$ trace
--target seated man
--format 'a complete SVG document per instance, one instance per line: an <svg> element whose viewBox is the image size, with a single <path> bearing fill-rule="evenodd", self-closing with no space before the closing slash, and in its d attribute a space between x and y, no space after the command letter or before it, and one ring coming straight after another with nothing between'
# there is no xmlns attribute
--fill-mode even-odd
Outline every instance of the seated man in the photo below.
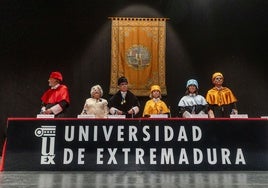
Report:
<svg viewBox="0 0 268 188"><path fill-rule="evenodd" d="M109 110L110 114L115 115L126 115L127 118L134 117L138 114L140 106L140 104L137 97L130 91L128 89L128 80L124 77L120 77L118 80L118 85L119 89L110 99L108 103Z"/></svg>
<svg viewBox="0 0 268 188"><path fill-rule="evenodd" d="M238 114L238 112L236 104L237 100L232 91L227 87L223 87L224 78L222 74L223 73L217 72L212 75L212 82L214 86L213 88L212 88L207 92L206 99L209 105L209 114L211 114L211 117L215 117L220 118L225 117L229 118L231 113L232 114Z"/></svg>

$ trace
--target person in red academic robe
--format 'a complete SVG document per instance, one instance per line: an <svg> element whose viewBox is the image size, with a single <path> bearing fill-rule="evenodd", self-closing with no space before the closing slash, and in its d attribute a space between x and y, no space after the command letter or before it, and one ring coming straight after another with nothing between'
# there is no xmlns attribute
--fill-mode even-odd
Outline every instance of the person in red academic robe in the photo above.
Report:
<svg viewBox="0 0 268 188"><path fill-rule="evenodd" d="M70 103L69 91L66 85L62 84L63 80L63 75L59 72L51 72L48 81L50 88L42 95L41 100L42 101L41 114L54 114L56 118L57 117L64 117L64 114Z"/></svg>

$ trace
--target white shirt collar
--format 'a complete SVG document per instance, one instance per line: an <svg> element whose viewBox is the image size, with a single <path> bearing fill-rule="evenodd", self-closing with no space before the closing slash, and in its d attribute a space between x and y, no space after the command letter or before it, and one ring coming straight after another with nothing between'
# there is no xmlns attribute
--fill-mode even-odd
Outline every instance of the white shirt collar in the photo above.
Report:
<svg viewBox="0 0 268 188"><path fill-rule="evenodd" d="M159 98L153 98L154 103L155 102L157 102L161 99Z"/></svg>
<svg viewBox="0 0 268 188"><path fill-rule="evenodd" d="M59 84L56 85L50 88L52 89L56 89L61 85Z"/></svg>
<svg viewBox="0 0 268 188"><path fill-rule="evenodd" d="M191 97L195 97L196 95L196 93L190 93L189 96Z"/></svg>

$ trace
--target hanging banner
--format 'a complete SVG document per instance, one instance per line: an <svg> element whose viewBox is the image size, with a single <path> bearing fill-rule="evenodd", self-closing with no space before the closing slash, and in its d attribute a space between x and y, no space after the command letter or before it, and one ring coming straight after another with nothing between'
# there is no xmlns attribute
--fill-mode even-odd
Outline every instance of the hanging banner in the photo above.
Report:
<svg viewBox="0 0 268 188"><path fill-rule="evenodd" d="M165 60L166 38L166 18L135 18L115 17L110 18L112 22L111 35L111 77L109 94L114 94L118 91L117 83L117 79L122 76L124 76L128 79L129 85L129 89L137 96L149 96L150 86L156 84L161 87L162 95L167 95L165 80Z"/></svg>

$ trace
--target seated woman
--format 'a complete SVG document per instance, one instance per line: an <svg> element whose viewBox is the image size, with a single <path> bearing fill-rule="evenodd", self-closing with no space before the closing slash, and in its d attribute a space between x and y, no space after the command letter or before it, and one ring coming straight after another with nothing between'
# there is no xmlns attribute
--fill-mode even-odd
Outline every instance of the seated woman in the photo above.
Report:
<svg viewBox="0 0 268 188"><path fill-rule="evenodd" d="M169 108L167 106L164 101L161 100L162 96L161 95L161 91L160 86L156 85L154 85L150 87L152 88L151 89L149 97L152 98L146 102L143 113L143 117L149 117L153 114L169 114L170 112Z"/></svg>
<svg viewBox="0 0 268 188"><path fill-rule="evenodd" d="M186 85L186 89L185 96L183 96L180 100L178 104L179 110L179 116L181 116L185 118L190 117L191 117L191 114L206 114L208 109L208 104L205 98L202 96L198 94L198 83L195 79L191 79L187 81Z"/></svg>
<svg viewBox="0 0 268 188"><path fill-rule="evenodd" d="M96 115L94 116L97 118L106 118L108 114L109 110L108 109L108 103L106 99L100 97L104 96L103 95L103 91L100 85L96 85L91 88L91 93L90 91L91 97L87 99L86 100L83 109L81 113L82 114Z"/></svg>

